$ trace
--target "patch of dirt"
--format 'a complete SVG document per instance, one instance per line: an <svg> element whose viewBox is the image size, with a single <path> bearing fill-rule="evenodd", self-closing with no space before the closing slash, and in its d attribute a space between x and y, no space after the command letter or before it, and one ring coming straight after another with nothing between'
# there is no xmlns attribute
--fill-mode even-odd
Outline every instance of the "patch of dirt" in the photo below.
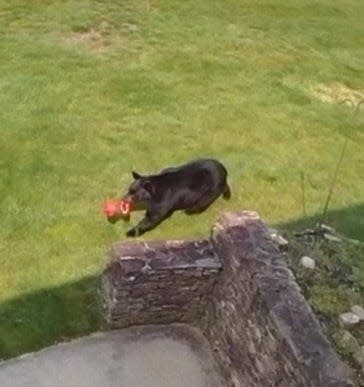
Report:
<svg viewBox="0 0 364 387"><path fill-rule="evenodd" d="M99 31L93 29L89 29L91 30L85 32L73 33L72 36L67 39L70 42L77 43L81 43L89 48L89 49L98 51L103 49L107 46L106 41L103 36Z"/></svg>
<svg viewBox="0 0 364 387"><path fill-rule="evenodd" d="M334 104L343 104L351 108L356 110L360 109L364 109L364 90L359 90L353 89L339 82L335 82L330 84L320 84L315 86L311 88L311 94L315 97L324 102Z"/></svg>
<svg viewBox="0 0 364 387"><path fill-rule="evenodd" d="M63 43L80 45L95 53L103 53L114 43L119 39L123 39L127 42L128 37L132 36L140 30L139 26L133 23L124 23L119 26L119 30L115 31L111 25L107 21L102 21L99 26L93 27L75 27L71 34L61 39Z"/></svg>
<svg viewBox="0 0 364 387"><path fill-rule="evenodd" d="M71 43L78 43L82 44L91 50L96 51L102 51L106 49L110 45L110 41L109 37L110 33L109 28L109 24L106 22L102 22L98 28L91 28L73 32L70 36L65 39L66 42Z"/></svg>

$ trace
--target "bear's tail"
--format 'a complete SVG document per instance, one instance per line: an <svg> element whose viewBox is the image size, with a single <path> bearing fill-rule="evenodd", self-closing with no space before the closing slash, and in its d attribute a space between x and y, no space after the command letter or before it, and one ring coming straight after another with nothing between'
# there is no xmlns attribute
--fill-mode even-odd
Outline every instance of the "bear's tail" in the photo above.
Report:
<svg viewBox="0 0 364 387"><path fill-rule="evenodd" d="M231 198L231 191L229 186L227 182L225 186L222 194L223 198L227 200Z"/></svg>

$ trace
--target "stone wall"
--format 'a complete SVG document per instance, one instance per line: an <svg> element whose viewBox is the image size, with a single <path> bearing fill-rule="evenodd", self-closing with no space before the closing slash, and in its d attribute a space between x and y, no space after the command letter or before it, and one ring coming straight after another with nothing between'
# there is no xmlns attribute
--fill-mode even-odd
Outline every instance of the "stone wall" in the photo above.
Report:
<svg viewBox="0 0 364 387"><path fill-rule="evenodd" d="M140 243L122 243L114 245L110 254L112 260L102 276L101 292L105 319L111 327L123 327L139 324L186 322L201 328L209 341L226 382L225 387L344 387L353 385L349 379L350 373L332 350L311 310L303 297L291 272L286 266L278 248L271 239L267 229L256 213L242 212L238 213L226 213L214 227L211 238L207 241L179 241Z"/></svg>
<svg viewBox="0 0 364 387"><path fill-rule="evenodd" d="M165 324L173 322L184 322L191 323L200 321L204 317L209 297L221 266L220 262L208 241L170 241L166 242L134 243L119 243L114 245L110 252L111 262L102 277L101 292L102 305L107 323L114 328L120 328L132 325L149 324Z"/></svg>
<svg viewBox="0 0 364 387"><path fill-rule="evenodd" d="M212 241L215 250L222 262L223 268L211 298L212 306L209 310L208 326L204 330L215 349L216 357L229 386L240 387L244 386L317 387L343 387L352 385L349 379L349 372L333 351L322 333L319 325L310 308L301 293L291 271L287 268L278 248L271 239L267 229L256 213L243 212L241 213L226 213L214 227Z"/></svg>

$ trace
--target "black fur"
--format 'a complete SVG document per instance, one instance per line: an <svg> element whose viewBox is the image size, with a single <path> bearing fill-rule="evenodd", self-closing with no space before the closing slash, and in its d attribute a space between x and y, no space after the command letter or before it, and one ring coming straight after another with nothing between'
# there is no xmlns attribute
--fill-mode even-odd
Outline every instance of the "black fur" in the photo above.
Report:
<svg viewBox="0 0 364 387"><path fill-rule="evenodd" d="M132 200L137 209L146 209L145 217L133 228L128 231L126 235L130 237L139 236L153 229L177 210L184 210L187 215L202 213L220 196L226 199L230 198L231 192L227 182L227 170L219 161L212 159L202 159L193 161L178 167L165 169L158 174L153 175L143 176L133 171L132 174L134 181L129 188L128 193L122 198Z"/></svg>

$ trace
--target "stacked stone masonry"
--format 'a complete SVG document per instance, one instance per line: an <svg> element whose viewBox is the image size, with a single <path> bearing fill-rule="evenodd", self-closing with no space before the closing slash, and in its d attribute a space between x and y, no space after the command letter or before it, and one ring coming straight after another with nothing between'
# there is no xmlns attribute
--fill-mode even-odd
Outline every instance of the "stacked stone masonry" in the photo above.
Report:
<svg viewBox="0 0 364 387"><path fill-rule="evenodd" d="M105 319L112 329L142 324L166 324L174 322L183 322L199 327L208 339L226 382L226 387L342 387L354 386L350 378L350 372L333 351L323 334L317 321L302 294L291 272L286 266L278 248L271 239L267 228L255 212L225 213L215 225L210 240L153 242L147 243L116 243L110 251L110 263L103 274L100 291Z"/></svg>
<svg viewBox="0 0 364 387"><path fill-rule="evenodd" d="M130 243L121 243L114 245L111 251L111 261L102 278L102 302L106 319L110 326L116 328L122 328L127 326L153 323L158 324L165 324L175 322L182 322L191 323L203 319L207 306L207 302L212 292L214 283L221 268L221 264L208 241L168 241L170 242Z"/></svg>

